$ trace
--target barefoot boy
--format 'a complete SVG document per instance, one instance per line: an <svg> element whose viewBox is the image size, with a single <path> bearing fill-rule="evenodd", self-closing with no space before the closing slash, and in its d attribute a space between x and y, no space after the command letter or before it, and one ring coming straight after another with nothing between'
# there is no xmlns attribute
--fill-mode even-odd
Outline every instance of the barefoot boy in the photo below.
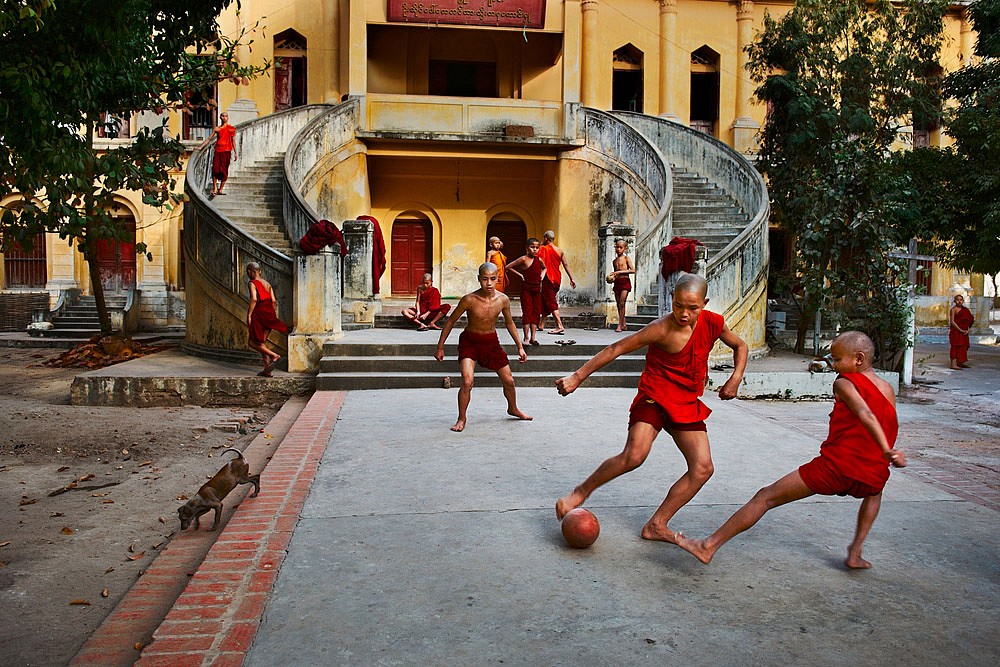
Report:
<svg viewBox="0 0 1000 667"><path fill-rule="evenodd" d="M626 314L626 304L629 292L633 289L629 276L635 273L635 269L630 258L625 254L626 246L625 239L615 239L614 247L616 255L613 261L613 272L607 277L613 280L613 292L615 296L619 318L616 332L622 332L627 331Z"/></svg>
<svg viewBox="0 0 1000 667"><path fill-rule="evenodd" d="M733 349L734 367L732 375L718 391L723 401L735 398L747 363L748 349L746 343L726 326L722 316L705 310L707 283L700 275L686 274L679 279L674 291L671 313L651 323L638 332L608 346L573 374L555 381L561 395L569 395L589 376L621 355L648 345L645 368L639 381L638 392L631 406L627 440L621 453L603 462L586 480L556 503L556 516L561 519L570 510L582 505L594 490L615 478L638 467L645 461L660 430L667 430L687 461L688 469L673 485L660 506L641 530L643 539L673 542L675 535L667 525L673 515L697 493L714 472L704 419L712 412L697 398L704 393L709 353L717 339Z"/></svg>
<svg viewBox="0 0 1000 667"><path fill-rule="evenodd" d="M451 308L450 304L442 304L440 292L433 285L433 281L431 273L425 273L422 278L422 285L418 287L415 305L404 309L401 313L404 317L417 325L419 331L425 331L429 329L440 329L436 323L442 317L448 314Z"/></svg>
<svg viewBox="0 0 1000 667"><path fill-rule="evenodd" d="M898 431L893 388L873 372L871 364L874 348L869 336L857 331L848 331L837 337L831 345L832 365L839 374L834 383L835 404L831 414L829 434L816 458L756 493L750 501L734 514L711 536L702 540L692 540L678 533L676 543L705 563L709 563L717 550L731 538L753 526L769 509L814 495L849 495L863 499L859 510L855 534L844 563L850 569L868 568L872 565L861 557L863 543L880 509L882 490L889 476L889 464L900 468L907 464L903 452L892 449Z"/></svg>
<svg viewBox="0 0 1000 667"><path fill-rule="evenodd" d="M527 344L538 345L537 333L542 311L542 283L546 270L546 265L538 256L541 245L537 238L527 239L526 254L507 265L507 271L520 277L522 281L520 298L522 307L522 323L524 331L524 339Z"/></svg>
<svg viewBox="0 0 1000 667"><path fill-rule="evenodd" d="M506 294L496 291L497 267L491 263L484 263L479 268L478 277L480 289L465 295L452 313L441 332L435 355L437 361L444 361L444 345L451 331L463 313L468 312L468 322L459 339L458 354L462 377L462 383L458 395L458 418L451 430L457 432L463 431L467 421L467 409L470 402L476 364L496 372L501 381L508 408L508 414L522 420L533 419L517 409L515 385L506 353L500 345L496 329L497 316L502 312L507 330L517 346L520 362L525 363L527 356L510 313L510 301Z"/></svg>

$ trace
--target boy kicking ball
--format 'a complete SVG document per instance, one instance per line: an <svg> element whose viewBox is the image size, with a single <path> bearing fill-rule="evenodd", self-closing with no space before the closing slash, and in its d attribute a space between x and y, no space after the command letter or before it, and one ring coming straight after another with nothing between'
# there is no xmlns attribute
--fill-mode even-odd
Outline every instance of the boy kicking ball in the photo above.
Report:
<svg viewBox="0 0 1000 667"><path fill-rule="evenodd" d="M677 532L676 544L707 564L722 545L740 533L754 526L770 509L814 495L849 495L862 499L854 539L849 545L845 566L852 569L868 569L872 564L862 558L863 544L879 512L883 488L889 476L889 465L903 467L907 464L903 452L893 449L898 430L894 395L891 385L875 374L871 365L875 345L863 332L849 331L838 336L831 345L832 366L839 374L834 383L835 405L830 417L829 435L823 444L818 457L757 492L755 496L708 538L695 541Z"/></svg>

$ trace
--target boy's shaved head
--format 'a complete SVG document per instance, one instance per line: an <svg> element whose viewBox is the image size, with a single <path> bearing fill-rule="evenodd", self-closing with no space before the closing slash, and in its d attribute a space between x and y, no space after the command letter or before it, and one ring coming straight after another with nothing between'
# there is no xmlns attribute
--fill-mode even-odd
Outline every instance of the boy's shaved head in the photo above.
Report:
<svg viewBox="0 0 1000 667"><path fill-rule="evenodd" d="M705 278L697 274L690 273L686 273L679 278L674 289L674 294L685 292L696 294L702 298L707 297L708 283Z"/></svg>
<svg viewBox="0 0 1000 667"><path fill-rule="evenodd" d="M863 353L869 362L873 360L875 352L874 345L870 337L860 331L848 331L842 333L836 338L834 342L838 343L844 347L849 353L853 354L859 352Z"/></svg>
<svg viewBox="0 0 1000 667"><path fill-rule="evenodd" d="M479 266L478 272L478 276L481 277L487 274L492 273L497 273L498 269L494 263L490 262L485 262Z"/></svg>
<svg viewBox="0 0 1000 667"><path fill-rule="evenodd" d="M422 280L426 281L427 280L432 280L432 274L428 273L425 273L422 278Z"/></svg>

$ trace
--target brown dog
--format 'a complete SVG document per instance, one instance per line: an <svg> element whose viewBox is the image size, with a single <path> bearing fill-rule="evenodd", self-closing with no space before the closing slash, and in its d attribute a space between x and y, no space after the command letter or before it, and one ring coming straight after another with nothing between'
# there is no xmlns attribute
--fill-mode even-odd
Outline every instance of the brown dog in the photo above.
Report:
<svg viewBox="0 0 1000 667"><path fill-rule="evenodd" d="M218 473L202 486L196 495L177 510L182 530L186 530L193 520L195 531L200 527L200 516L214 509L215 513L214 523L209 530L215 531L221 521L222 501L237 485L251 483L255 488L250 497L256 497L259 492L259 475L249 475L249 466L241 451L228 447L223 453L233 451L239 457L230 461L220 469Z"/></svg>

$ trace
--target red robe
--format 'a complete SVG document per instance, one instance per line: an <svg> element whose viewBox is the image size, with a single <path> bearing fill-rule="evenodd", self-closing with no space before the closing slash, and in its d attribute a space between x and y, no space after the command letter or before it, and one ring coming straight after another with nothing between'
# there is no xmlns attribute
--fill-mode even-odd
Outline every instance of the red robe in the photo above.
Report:
<svg viewBox="0 0 1000 667"><path fill-rule="evenodd" d="M255 286L257 294L257 302L251 314L251 320L249 326L249 336L251 341L259 345L263 345L272 329L287 333L287 325L277 317L274 307L274 302L271 298L269 291L262 281L254 280L250 282Z"/></svg>
<svg viewBox="0 0 1000 667"><path fill-rule="evenodd" d="M889 477L888 463L879 447L860 420L843 402L837 400L830 416L829 435L821 446L820 455L829 460L842 475L867 485L880 489L884 486ZM890 448L894 445L899 431L895 407L869 378L859 373L845 373L838 376L852 382L865 402L875 415L884 432Z"/></svg>
<svg viewBox="0 0 1000 667"><path fill-rule="evenodd" d="M522 324L538 324L541 318L542 304L541 300L542 264L536 256L531 262L529 266L521 272L523 276L522 287L520 297L522 308Z"/></svg>
<svg viewBox="0 0 1000 667"><path fill-rule="evenodd" d="M970 346L970 339L968 334L964 334L950 326L949 329L950 358L960 363L965 363L968 359L968 349ZM954 324L961 329L969 330L974 322L974 317L970 310L963 305L953 317Z"/></svg>
<svg viewBox="0 0 1000 667"><path fill-rule="evenodd" d="M702 310L688 343L679 353L668 353L655 344L648 346L645 367L640 379L636 401L645 395L659 404L674 423L685 424L703 421L712 411L698 399L704 392L705 379L708 371L708 357L716 341L720 337L725 325L724 319L720 314Z"/></svg>
<svg viewBox="0 0 1000 667"><path fill-rule="evenodd" d="M422 291L419 296L419 308L421 316L428 315L432 317L442 310L445 315L451 309L450 305L446 304L442 306L440 293L438 289L433 286Z"/></svg>

